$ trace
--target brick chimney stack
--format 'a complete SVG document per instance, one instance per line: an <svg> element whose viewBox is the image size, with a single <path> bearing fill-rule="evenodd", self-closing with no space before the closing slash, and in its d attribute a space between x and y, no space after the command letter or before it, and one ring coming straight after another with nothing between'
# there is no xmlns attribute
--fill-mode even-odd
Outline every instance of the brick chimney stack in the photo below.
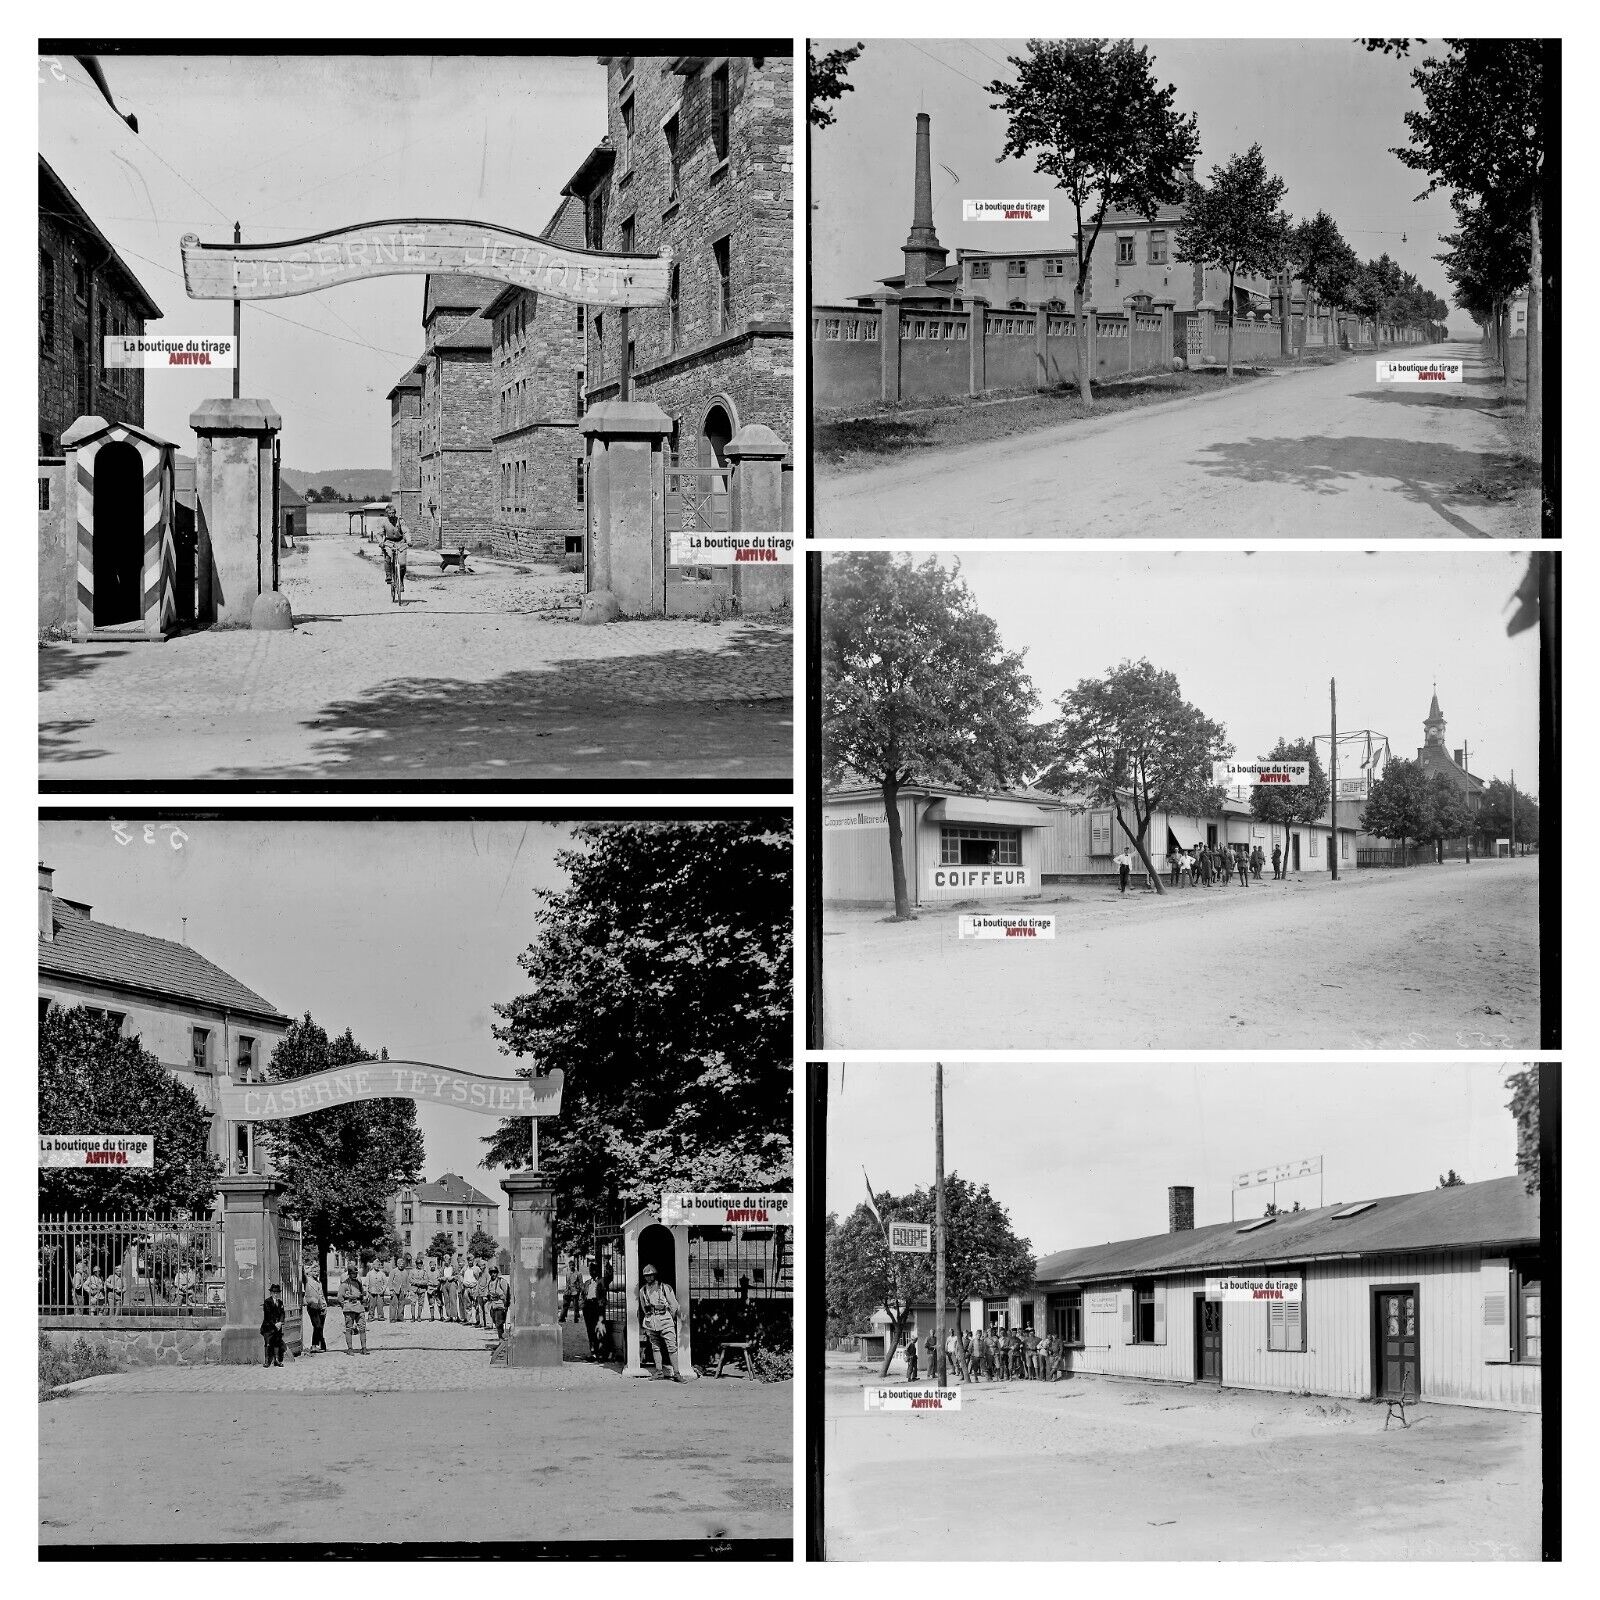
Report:
<svg viewBox="0 0 1600 1600"><path fill-rule="evenodd" d="M940 270L946 263L947 253L940 243L933 223L930 118L926 112L918 112L916 125L914 211L910 232L903 250L905 268L903 294L924 289L930 273Z"/></svg>
<svg viewBox="0 0 1600 1600"><path fill-rule="evenodd" d="M1169 1186L1169 1234L1194 1230L1194 1187L1185 1185Z"/></svg>
<svg viewBox="0 0 1600 1600"><path fill-rule="evenodd" d="M39 938L45 942L53 942L54 927L53 920L53 870L40 862L38 866L38 908Z"/></svg>

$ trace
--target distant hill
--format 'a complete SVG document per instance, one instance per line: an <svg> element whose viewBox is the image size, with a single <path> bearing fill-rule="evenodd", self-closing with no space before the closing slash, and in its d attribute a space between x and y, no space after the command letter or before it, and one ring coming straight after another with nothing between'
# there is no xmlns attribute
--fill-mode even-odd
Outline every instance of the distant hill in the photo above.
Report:
<svg viewBox="0 0 1600 1600"><path fill-rule="evenodd" d="M315 472L302 471L285 466L280 469L282 479L303 496L308 488L322 489L328 485L360 502L388 498L390 494L391 470L380 468L358 469L331 469Z"/></svg>

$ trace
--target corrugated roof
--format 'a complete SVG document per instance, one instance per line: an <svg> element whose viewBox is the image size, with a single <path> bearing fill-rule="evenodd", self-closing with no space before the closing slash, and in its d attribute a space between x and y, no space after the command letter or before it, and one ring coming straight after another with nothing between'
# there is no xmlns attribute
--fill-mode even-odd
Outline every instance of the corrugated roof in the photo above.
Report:
<svg viewBox="0 0 1600 1600"><path fill-rule="evenodd" d="M287 1024L288 1019L271 1003L188 946L96 921L57 895L53 899L54 939L39 942L39 972L60 977L105 983L154 995L191 1000L216 1008L248 1013Z"/></svg>
<svg viewBox="0 0 1600 1600"><path fill-rule="evenodd" d="M459 1175L447 1173L435 1182L418 1184L414 1191L417 1203L483 1206L494 1206L499 1204L485 1195Z"/></svg>
<svg viewBox="0 0 1600 1600"><path fill-rule="evenodd" d="M1097 1282L1109 1279L1342 1256L1406 1253L1487 1245L1500 1248L1536 1243L1540 1238L1539 1196L1527 1194L1520 1176L1376 1199L1370 1209L1341 1221L1333 1216L1363 1197L1352 1196L1318 1209L1279 1216L1271 1225L1241 1235L1238 1221L1054 1253L1037 1262L1036 1284Z"/></svg>

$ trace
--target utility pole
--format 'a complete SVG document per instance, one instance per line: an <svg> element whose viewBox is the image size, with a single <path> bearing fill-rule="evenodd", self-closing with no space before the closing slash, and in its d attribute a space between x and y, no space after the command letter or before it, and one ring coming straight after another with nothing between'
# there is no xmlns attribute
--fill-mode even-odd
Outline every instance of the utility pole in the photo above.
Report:
<svg viewBox="0 0 1600 1600"><path fill-rule="evenodd" d="M1330 864L1332 881L1338 881L1338 740L1336 698L1336 680L1330 677L1330 716L1331 720L1330 757L1331 776L1330 781L1330 812L1332 823L1330 841Z"/></svg>
<svg viewBox="0 0 1600 1600"><path fill-rule="evenodd" d="M1515 777L1514 768L1511 772L1511 858L1516 859L1516 800Z"/></svg>
<svg viewBox="0 0 1600 1600"><path fill-rule="evenodd" d="M241 354L240 350L241 318L240 301L236 296L232 303L233 337L234 342L233 399L240 399L240 385L241 379L240 364ZM236 221L233 227L233 242L238 246L241 242L241 233L240 224Z"/></svg>
<svg viewBox="0 0 1600 1600"><path fill-rule="evenodd" d="M945 1313L946 1248L943 1103L943 1062L936 1062L935 1099L936 1227L935 1323L937 1344L935 1369L937 1386L943 1389L947 1384Z"/></svg>

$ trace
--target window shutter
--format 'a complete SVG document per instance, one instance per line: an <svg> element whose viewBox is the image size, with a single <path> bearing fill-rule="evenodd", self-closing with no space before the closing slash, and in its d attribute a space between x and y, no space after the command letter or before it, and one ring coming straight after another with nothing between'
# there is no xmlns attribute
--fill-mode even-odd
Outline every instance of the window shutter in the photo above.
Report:
<svg viewBox="0 0 1600 1600"><path fill-rule="evenodd" d="M1123 1345L1134 1343L1133 1288L1131 1284L1119 1285L1119 1308Z"/></svg>
<svg viewBox="0 0 1600 1600"><path fill-rule="evenodd" d="M1159 1346L1164 1346L1166 1342L1166 1326L1165 1283L1156 1282L1153 1289L1154 1333L1153 1343Z"/></svg>
<svg viewBox="0 0 1600 1600"><path fill-rule="evenodd" d="M1480 1282L1482 1298L1483 1358L1486 1362L1508 1362L1511 1358L1511 1312L1512 1304L1510 1262L1504 1258L1489 1258L1482 1261L1480 1267Z"/></svg>
<svg viewBox="0 0 1600 1600"><path fill-rule="evenodd" d="M1298 1302L1282 1302L1284 1317L1284 1346L1285 1350L1302 1352L1306 1349L1304 1311L1304 1300Z"/></svg>
<svg viewBox="0 0 1600 1600"><path fill-rule="evenodd" d="M1285 1317L1286 1303L1281 1301L1267 1301L1268 1321L1268 1350L1279 1351L1287 1348L1285 1341Z"/></svg>

